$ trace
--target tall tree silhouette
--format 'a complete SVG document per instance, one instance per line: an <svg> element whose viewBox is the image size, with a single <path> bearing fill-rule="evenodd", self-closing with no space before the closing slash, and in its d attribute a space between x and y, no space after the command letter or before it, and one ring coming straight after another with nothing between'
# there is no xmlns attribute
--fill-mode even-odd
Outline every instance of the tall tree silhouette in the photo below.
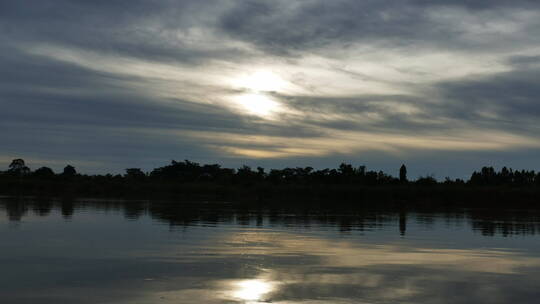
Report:
<svg viewBox="0 0 540 304"><path fill-rule="evenodd" d="M407 177L407 169L405 165L403 163L399 171L399 178L401 183L405 183L408 182Z"/></svg>

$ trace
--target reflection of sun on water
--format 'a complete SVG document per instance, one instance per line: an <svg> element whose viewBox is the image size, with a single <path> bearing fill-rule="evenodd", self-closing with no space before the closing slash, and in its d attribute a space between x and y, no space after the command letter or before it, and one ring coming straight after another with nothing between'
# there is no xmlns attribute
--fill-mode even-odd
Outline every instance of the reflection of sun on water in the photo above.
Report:
<svg viewBox="0 0 540 304"><path fill-rule="evenodd" d="M235 284L236 289L233 294L234 297L242 300L249 301L258 301L262 300L265 295L273 290L273 286L269 283L261 280L245 280Z"/></svg>

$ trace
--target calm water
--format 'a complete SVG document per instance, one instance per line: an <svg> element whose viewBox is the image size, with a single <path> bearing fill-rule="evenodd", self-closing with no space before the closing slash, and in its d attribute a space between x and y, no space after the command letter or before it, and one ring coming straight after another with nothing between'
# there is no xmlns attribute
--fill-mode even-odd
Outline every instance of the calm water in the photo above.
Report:
<svg viewBox="0 0 540 304"><path fill-rule="evenodd" d="M459 210L440 212L394 210L336 210L316 213L305 208L296 210L264 209L242 210L230 204L131 203L94 201L34 201L3 198L0 202L0 303L291 303L540 303L540 217L538 212Z"/></svg>

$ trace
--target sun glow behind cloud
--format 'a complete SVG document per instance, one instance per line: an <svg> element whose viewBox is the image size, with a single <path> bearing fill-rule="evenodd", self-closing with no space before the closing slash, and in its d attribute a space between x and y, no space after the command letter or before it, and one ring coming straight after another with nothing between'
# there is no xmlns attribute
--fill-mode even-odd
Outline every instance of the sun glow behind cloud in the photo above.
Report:
<svg viewBox="0 0 540 304"><path fill-rule="evenodd" d="M246 111L250 114L252 114L264 117L268 117L277 112L282 108L279 103L275 101L270 97L264 94L250 93L252 94L243 94L235 97L235 101Z"/></svg>
<svg viewBox="0 0 540 304"><path fill-rule="evenodd" d="M251 115L256 115L265 118L272 118L275 114L284 110L282 104L270 95L273 93L285 90L290 86L287 82L276 74L267 70L262 69L254 72L245 74L233 79L231 82L232 88L247 92L233 96L233 101L240 106L240 110Z"/></svg>
<svg viewBox="0 0 540 304"><path fill-rule="evenodd" d="M267 70L257 70L257 71L240 76L237 78L232 80L232 85L237 88L250 90L256 92L275 92L280 91L288 87L289 85L286 81L276 74Z"/></svg>

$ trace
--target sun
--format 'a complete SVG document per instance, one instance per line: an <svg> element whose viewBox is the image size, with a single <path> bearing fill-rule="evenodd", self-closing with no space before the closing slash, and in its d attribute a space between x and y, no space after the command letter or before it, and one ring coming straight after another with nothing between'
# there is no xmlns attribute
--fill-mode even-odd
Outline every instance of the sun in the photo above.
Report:
<svg viewBox="0 0 540 304"><path fill-rule="evenodd" d="M242 109L250 114L266 117L272 116L274 114L280 111L281 105L270 97L264 94L256 93L249 93L236 96L235 99L236 103L240 105Z"/></svg>
<svg viewBox="0 0 540 304"><path fill-rule="evenodd" d="M271 71L265 70L259 70L252 73L240 76L232 80L233 86L242 89L246 89L255 92L274 92L282 90L288 86L288 83L279 76Z"/></svg>
<svg viewBox="0 0 540 304"><path fill-rule="evenodd" d="M265 118L270 118L275 114L283 110L282 104L274 98L273 93L284 90L288 86L287 82L276 74L267 70L262 69L239 76L232 79L232 83L233 87L241 91L241 93L232 96L233 102L238 106L241 111L252 115L256 115Z"/></svg>

